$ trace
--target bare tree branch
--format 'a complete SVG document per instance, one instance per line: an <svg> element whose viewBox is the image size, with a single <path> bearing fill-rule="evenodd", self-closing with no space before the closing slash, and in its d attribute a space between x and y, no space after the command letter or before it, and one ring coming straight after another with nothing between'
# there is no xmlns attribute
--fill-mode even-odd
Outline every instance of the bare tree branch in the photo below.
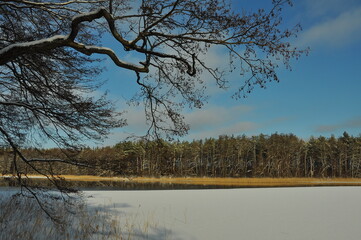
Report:
<svg viewBox="0 0 361 240"><path fill-rule="evenodd" d="M291 59L298 59L302 54L307 54L308 50L300 50L290 44L289 39L295 36L301 29L299 25L287 30L282 26L281 9L292 3L288 0L273 0L272 8L249 12L236 13L232 9L229 0L149 0L145 1L79 0L60 1L0 0L0 143L11 148L14 154L14 164L21 160L28 167L45 176L50 176L43 168L39 169L39 163L65 162L70 164L83 165L70 158L66 159L28 158L22 154L22 148L33 146L39 147L41 140L54 142L59 148L75 150L81 148L85 139L102 140L112 129L124 126L126 122L121 113L116 112L114 104L108 100L106 94L100 97L93 97L101 84L98 77L103 70L96 56L108 56L117 67L135 72L135 81L140 89L130 101L143 103L149 128L147 133L158 138L165 136L169 138L186 134L189 128L181 113L184 107L201 108L207 97L204 92L206 85L205 77L213 78L220 88L226 88L228 83L225 72L229 71L221 66L211 66L208 53L212 48L216 47L222 50L222 54L229 56L229 70L239 72L239 82L228 89L235 89L234 97L239 98L246 95L256 87L265 87L268 81L279 81L277 70L281 64L289 68ZM116 41L123 51L113 46L109 47L104 46L103 36ZM129 54L134 54L139 62L133 62L128 58ZM24 170L19 167L16 171L21 175ZM58 184L51 176L54 186Z"/></svg>

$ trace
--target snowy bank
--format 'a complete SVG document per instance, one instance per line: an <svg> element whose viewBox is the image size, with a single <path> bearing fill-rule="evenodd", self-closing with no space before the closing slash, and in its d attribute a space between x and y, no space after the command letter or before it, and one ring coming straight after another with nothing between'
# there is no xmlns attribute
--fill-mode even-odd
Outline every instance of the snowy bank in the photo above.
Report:
<svg viewBox="0 0 361 240"><path fill-rule="evenodd" d="M152 191L86 191L89 205L111 210L113 214L119 215L128 229L132 229L134 239L167 239L186 240L190 239L199 240L239 239L298 240L310 239L325 240L337 240L342 239L359 240L361 235L361 187L310 187L308 188L264 188L242 189L204 190L174 190Z"/></svg>

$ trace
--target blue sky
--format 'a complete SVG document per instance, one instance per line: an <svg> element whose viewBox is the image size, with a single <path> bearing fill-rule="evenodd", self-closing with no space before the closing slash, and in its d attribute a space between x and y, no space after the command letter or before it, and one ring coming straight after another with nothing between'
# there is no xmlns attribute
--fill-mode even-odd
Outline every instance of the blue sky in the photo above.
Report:
<svg viewBox="0 0 361 240"><path fill-rule="evenodd" d="M283 15L284 25L290 27L300 22L303 28L297 39L292 39L293 43L301 48L309 46L311 50L310 54L292 62L292 72L281 67L278 71L281 82L268 84L266 89L256 88L246 99L235 100L230 97L235 90L222 91L210 85L207 91L209 96L208 103L201 109L184 112L185 118L190 125L189 134L181 139L188 140L210 137L217 137L222 134L245 135L249 136L261 134L284 133L292 133L302 138L307 139L312 136L329 136L333 134L338 137L345 131L357 137L361 132L361 77L360 73L361 63L361 0L303 0L294 2L294 7L284 7ZM128 126L121 129L116 129L103 144L111 145L123 140L130 133L141 135L146 131L144 114L142 108L130 107L123 103L136 91L137 87L133 73L114 67L110 61L106 61L108 70L103 74L108 81L104 87L108 89L111 98L117 101L117 109L126 111ZM233 0L233 9L236 11L256 9L269 6L270 0L247 1ZM214 50L209 53L214 65L225 60L222 52ZM229 75L229 82L236 81L237 76Z"/></svg>

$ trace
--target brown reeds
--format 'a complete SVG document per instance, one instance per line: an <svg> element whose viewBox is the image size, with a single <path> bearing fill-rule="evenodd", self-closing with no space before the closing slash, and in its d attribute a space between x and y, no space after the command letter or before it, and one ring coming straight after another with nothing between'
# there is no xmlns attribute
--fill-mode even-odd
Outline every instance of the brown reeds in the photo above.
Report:
<svg viewBox="0 0 361 240"><path fill-rule="evenodd" d="M316 186L361 186L361 178L224 178L192 177L164 177L160 178L146 177L104 177L85 175L60 175L65 179L71 181L122 181L140 183L159 183L199 185L227 186L240 187L279 187ZM32 178L36 178L39 176L28 176Z"/></svg>

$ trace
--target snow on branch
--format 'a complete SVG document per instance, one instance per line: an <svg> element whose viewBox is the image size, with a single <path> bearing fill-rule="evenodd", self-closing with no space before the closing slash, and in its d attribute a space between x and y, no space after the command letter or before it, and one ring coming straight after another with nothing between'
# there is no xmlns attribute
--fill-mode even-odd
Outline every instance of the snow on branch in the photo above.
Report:
<svg viewBox="0 0 361 240"><path fill-rule="evenodd" d="M111 30L113 34L121 44L129 46L129 42L123 39L118 32L116 32L114 25L114 20L110 14L103 8L101 8L95 11L75 16L72 20L71 27L71 31L69 35L58 35L44 39L20 43L15 43L5 47L0 50L0 65L3 65L16 58L24 54L30 54L49 50L61 47L70 47L86 55L91 55L95 53L100 54L108 55L117 66L139 72L149 72L148 67L144 65L142 66L130 63L120 60L112 49L98 46L90 46L80 43L74 41L79 31L79 25L83 22L90 22L101 17L105 17L112 29Z"/></svg>

